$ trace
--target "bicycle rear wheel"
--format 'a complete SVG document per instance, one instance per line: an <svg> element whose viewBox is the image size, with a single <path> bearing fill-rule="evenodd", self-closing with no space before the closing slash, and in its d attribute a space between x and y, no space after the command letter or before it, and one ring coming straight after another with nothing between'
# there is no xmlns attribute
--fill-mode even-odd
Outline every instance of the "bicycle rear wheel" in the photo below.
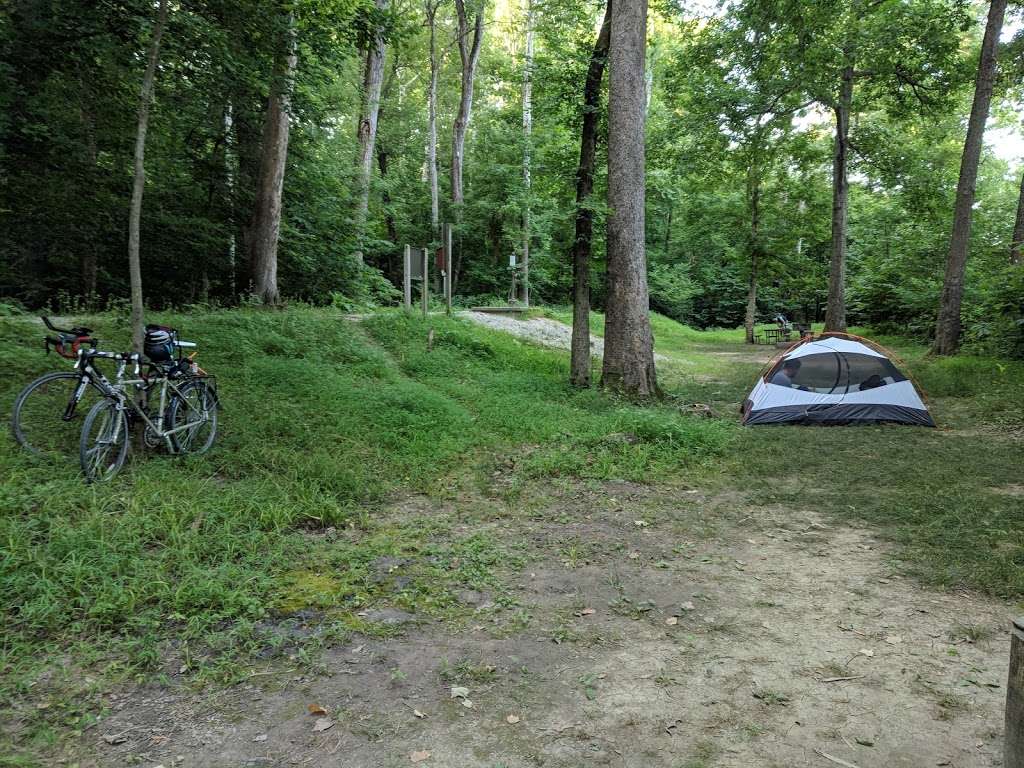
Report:
<svg viewBox="0 0 1024 768"><path fill-rule="evenodd" d="M98 399L100 392L75 372L68 371L47 374L33 381L24 388L15 400L11 416L11 428L14 439L25 449L38 455L53 455L70 459L74 454L83 423L83 417ZM69 405L76 396L80 398L68 415Z"/></svg>
<svg viewBox="0 0 1024 768"><path fill-rule="evenodd" d="M128 452L129 434L127 414L114 399L106 399L95 404L86 417L81 432L79 447L80 464L87 483L108 480L114 477L123 465Z"/></svg>
<svg viewBox="0 0 1024 768"><path fill-rule="evenodd" d="M171 439L176 453L202 454L209 450L216 438L218 422L216 396L207 384L201 380L193 380L185 383L179 387L179 391L171 400L168 410L168 428L171 432Z"/></svg>

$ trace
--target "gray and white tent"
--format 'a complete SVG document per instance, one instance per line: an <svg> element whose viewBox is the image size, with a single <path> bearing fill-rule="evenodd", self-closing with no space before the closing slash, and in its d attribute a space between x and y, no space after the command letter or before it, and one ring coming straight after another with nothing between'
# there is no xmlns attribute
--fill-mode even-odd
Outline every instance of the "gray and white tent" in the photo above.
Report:
<svg viewBox="0 0 1024 768"><path fill-rule="evenodd" d="M896 367L884 350L867 340L839 334L805 338L790 348L761 375L743 406L743 423L749 425L774 424L825 424L894 423L934 427L934 421L913 382Z"/></svg>

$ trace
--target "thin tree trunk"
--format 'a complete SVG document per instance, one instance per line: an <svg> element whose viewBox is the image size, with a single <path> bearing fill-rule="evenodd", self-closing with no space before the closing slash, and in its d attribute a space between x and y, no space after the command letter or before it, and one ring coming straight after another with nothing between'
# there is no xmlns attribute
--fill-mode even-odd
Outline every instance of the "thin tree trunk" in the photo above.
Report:
<svg viewBox="0 0 1024 768"><path fill-rule="evenodd" d="M1019 199L1015 223L1013 231L1010 253L1010 261L1014 264L1022 264L1022 259L1021 252L1024 245L1024 174L1022 174Z"/></svg>
<svg viewBox="0 0 1024 768"><path fill-rule="evenodd" d="M759 233L760 219L760 173L755 163L752 163L750 170L749 188L750 192L751 258L749 283L745 319L745 327L746 343L754 344L754 332L756 317L758 282L758 273L760 249L760 237Z"/></svg>
<svg viewBox="0 0 1024 768"><path fill-rule="evenodd" d="M845 332L847 328L845 297L845 281L847 246L849 129L853 89L853 65L847 51L847 66L843 69L839 100L834 109L836 118L836 130L834 142L833 176L832 238L828 296L825 320L825 331Z"/></svg>
<svg viewBox="0 0 1024 768"><path fill-rule="evenodd" d="M281 50L276 57L263 132L262 153L256 195L254 218L251 230L251 249L250 262L252 279L255 293L265 305L276 305L280 298L277 280L277 254L282 207L282 197L290 128L290 104L297 59L293 21L289 18Z"/></svg>
<svg viewBox="0 0 1024 768"><path fill-rule="evenodd" d="M385 208L384 212L386 229L388 238L392 246L396 246L398 239L397 227L393 212L390 208L391 200L390 194L385 186L382 192L382 198ZM376 150L378 167L382 180L387 178L389 166L389 154L383 142L377 142Z"/></svg>
<svg viewBox="0 0 1024 768"><path fill-rule="evenodd" d="M431 202L431 230L432 240L435 247L441 240L437 147L437 101L439 60L436 49L436 13L440 0L426 0L426 14L429 31L429 47L430 75L428 93L428 121L427 160Z"/></svg>
<svg viewBox="0 0 1024 768"><path fill-rule="evenodd" d="M585 388L590 386L591 358L589 316L590 308L589 264L593 230L593 209L589 201L593 188L600 105L601 85L609 48L612 0L608 0L603 21L591 57L584 89L580 158L576 179L576 201L575 234L571 255L574 276L570 382L573 386Z"/></svg>
<svg viewBox="0 0 1024 768"><path fill-rule="evenodd" d="M471 116L474 81L484 30L483 24L485 7L482 2L477 11L470 42L470 29L464 0L455 0L458 23L458 45L462 67L461 72L461 94L458 111L453 126L453 141L451 174L453 211L457 227L461 225L464 200L463 193L463 172L465 139ZM461 273L462 251L461 246L453 265L452 290L454 291Z"/></svg>
<svg viewBox="0 0 1024 768"><path fill-rule="evenodd" d="M653 354L653 340L650 323L645 250L645 65L647 0L613 3L610 48L608 168L607 276L608 280L602 386L632 396L647 397L658 393Z"/></svg>
<svg viewBox="0 0 1024 768"><path fill-rule="evenodd" d="M375 143L377 131L384 74L384 64L386 49L382 30L378 28L367 45L363 86L363 99L360 119L357 129L357 137L359 147L357 161L357 192L358 196L355 223L357 242L356 256L361 263L363 259L363 253ZM386 11L388 0L376 0L376 6L379 12Z"/></svg>
<svg viewBox="0 0 1024 768"><path fill-rule="evenodd" d="M233 301L237 295L236 274L237 240L235 186L236 167L237 159L233 150L233 104L229 95L225 108L223 117L224 141L224 185L230 213L230 230L227 243L229 291Z"/></svg>
<svg viewBox="0 0 1024 768"><path fill-rule="evenodd" d="M931 351L938 355L956 354L960 344L961 324L960 312L963 295L965 269L967 260L976 183L984 134L996 73L998 43L1008 0L991 0L977 73L975 91L964 148L957 189L952 233L942 295L937 320L935 341Z"/></svg>
<svg viewBox="0 0 1024 768"><path fill-rule="evenodd" d="M532 0L524 0L526 17L526 24L522 94L523 104L523 139L524 143L523 162L524 203L522 217L523 228L522 241L522 283L521 294L522 302L528 307L530 303L529 263L530 259L531 219L530 201L531 189L531 152L532 130L532 76L534 45L533 17Z"/></svg>
<svg viewBox="0 0 1024 768"><path fill-rule="evenodd" d="M128 256L129 262L131 301L130 320L133 350L142 355L144 335L144 310L140 258L140 232L141 212L145 181L144 159L150 106L161 41L168 14L168 0L160 0L157 20L150 43L147 64L143 79L140 98L134 159L134 177L129 216Z"/></svg>
<svg viewBox="0 0 1024 768"><path fill-rule="evenodd" d="M96 123L91 104L91 99L84 80L79 76L79 87L83 97L80 108L85 141L85 156L87 167L87 178L91 185L96 178L99 154L96 136ZM80 264L82 291L87 307L95 307L97 303L98 250L92 233L81 242Z"/></svg>

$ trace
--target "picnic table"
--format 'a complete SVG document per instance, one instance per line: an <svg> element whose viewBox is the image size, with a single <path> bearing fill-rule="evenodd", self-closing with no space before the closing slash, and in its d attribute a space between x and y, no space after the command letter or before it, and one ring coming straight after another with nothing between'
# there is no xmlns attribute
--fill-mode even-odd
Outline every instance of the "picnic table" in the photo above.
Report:
<svg viewBox="0 0 1024 768"><path fill-rule="evenodd" d="M790 329L775 328L768 328L755 333L755 343L759 344L772 345L781 342L791 340L792 332Z"/></svg>

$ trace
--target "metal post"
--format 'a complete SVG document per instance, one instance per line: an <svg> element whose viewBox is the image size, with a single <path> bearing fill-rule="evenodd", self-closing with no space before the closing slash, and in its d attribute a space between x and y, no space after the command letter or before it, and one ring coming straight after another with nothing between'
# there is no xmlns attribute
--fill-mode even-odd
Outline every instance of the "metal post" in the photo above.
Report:
<svg viewBox="0 0 1024 768"><path fill-rule="evenodd" d="M422 310L424 319L428 316L428 306L429 302L428 293L429 263L429 252L427 248L422 248L422 279L421 283L422 305Z"/></svg>
<svg viewBox="0 0 1024 768"><path fill-rule="evenodd" d="M452 234L450 224L445 224L443 230L445 261L444 288L444 292L446 304L446 312L449 317L452 313Z"/></svg>
<svg viewBox="0 0 1024 768"><path fill-rule="evenodd" d="M407 244L404 250L403 290L404 302L404 309L411 312L411 247Z"/></svg>
<svg viewBox="0 0 1024 768"><path fill-rule="evenodd" d="M1024 616L1015 620L1011 632L1011 644L1005 713L1004 768L1024 768Z"/></svg>

